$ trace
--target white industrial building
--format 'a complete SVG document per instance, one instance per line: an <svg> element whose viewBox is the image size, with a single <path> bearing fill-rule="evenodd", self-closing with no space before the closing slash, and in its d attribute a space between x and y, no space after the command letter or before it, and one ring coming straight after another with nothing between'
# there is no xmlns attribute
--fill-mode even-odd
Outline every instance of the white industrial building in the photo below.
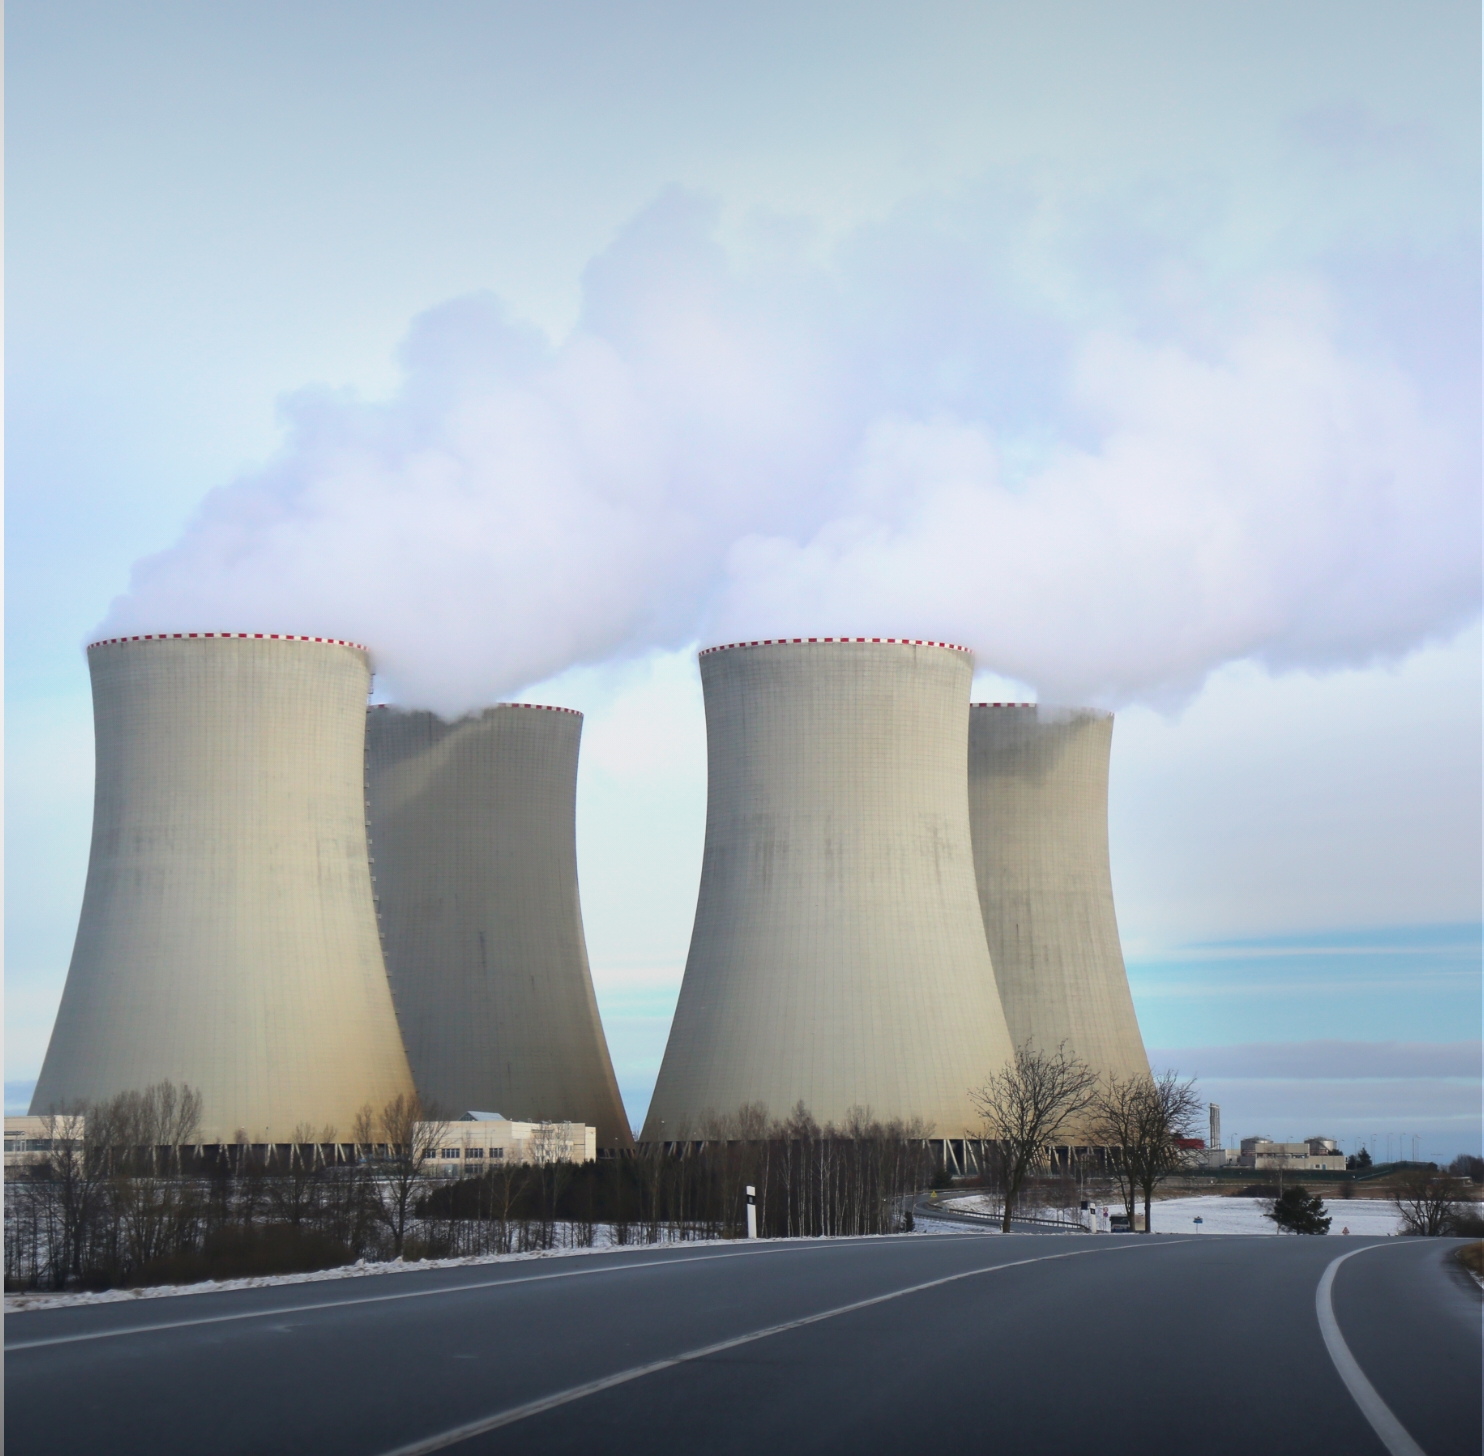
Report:
<svg viewBox="0 0 1484 1456"><path fill-rule="evenodd" d="M1113 715L1088 709L1059 709L1033 704L975 703L969 718L968 795L978 893L1001 1002L1013 1041L1053 1053L1062 1045L1104 1077L1148 1076L1149 1068L1127 980L1115 916L1108 849L1108 781Z"/></svg>
<svg viewBox="0 0 1484 1456"><path fill-rule="evenodd" d="M272 634L181 634L110 639L88 648L94 702L96 775L91 855L76 942L61 1004L32 1102L35 1114L169 1081L197 1088L203 1099L200 1141L267 1143L348 1138L360 1108L414 1093L381 954L367 854L364 791L365 704L371 677L366 649L347 642Z"/></svg>
<svg viewBox="0 0 1484 1456"><path fill-rule="evenodd" d="M423 1146L437 1133L436 1144L423 1159L426 1170L437 1177L474 1177L498 1167L518 1164L581 1163L595 1160L599 1144L597 1128L578 1123L517 1121L504 1118L498 1114L472 1111L451 1122L420 1124L417 1142Z"/></svg>
<svg viewBox="0 0 1484 1456"><path fill-rule="evenodd" d="M9 1168L43 1161L52 1153L57 1142L80 1144L85 1136L87 1118L81 1114L62 1114L54 1117L37 1115L11 1116L4 1117L4 1167Z"/></svg>
<svg viewBox="0 0 1484 1456"><path fill-rule="evenodd" d="M1298 1172L1311 1171L1344 1172L1345 1159L1334 1139L1317 1137L1300 1142L1282 1143L1261 1136L1242 1139L1239 1153L1234 1161L1236 1166L1257 1170Z"/></svg>
<svg viewBox="0 0 1484 1456"><path fill-rule="evenodd" d="M425 1104L443 1108L496 1107L533 1122L591 1123L598 1128L599 1145L612 1150L633 1145L592 988L580 907L575 840L575 797L582 714L566 709L504 703L450 723L430 712L375 706L367 716L367 776L374 876L386 963L413 1075Z"/></svg>
<svg viewBox="0 0 1484 1456"><path fill-rule="evenodd" d="M966 780L972 659L967 650L933 641L822 638L742 643L706 650L700 658L708 737L709 773L704 860L693 934L679 1001L642 1138L661 1142L702 1135L707 1117L760 1101L778 1118L802 1101L820 1124L844 1122L857 1109L880 1119L923 1119L940 1138L961 1138L980 1123L968 1093L1006 1063L1013 1050L996 988L975 879Z"/></svg>

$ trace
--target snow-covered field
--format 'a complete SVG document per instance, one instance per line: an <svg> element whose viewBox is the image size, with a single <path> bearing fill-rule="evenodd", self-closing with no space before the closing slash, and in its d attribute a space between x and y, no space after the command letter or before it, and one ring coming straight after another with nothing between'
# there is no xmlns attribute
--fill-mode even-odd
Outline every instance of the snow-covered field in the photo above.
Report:
<svg viewBox="0 0 1484 1456"><path fill-rule="evenodd" d="M1153 1204L1152 1221L1155 1232L1262 1235L1277 1236L1276 1226L1263 1216L1269 1202L1262 1199L1210 1195L1162 1200ZM1387 1236L1399 1233L1399 1216L1390 1201L1366 1199L1336 1200L1325 1202L1326 1213L1332 1218L1330 1235L1340 1235L1347 1231L1352 1236Z"/></svg>
<svg viewBox="0 0 1484 1456"><path fill-rule="evenodd" d="M1268 1204L1262 1199L1210 1195L1160 1200L1153 1205L1152 1220L1155 1233L1277 1235L1276 1226L1263 1216ZM1389 1201L1357 1199L1326 1201L1326 1212L1332 1217L1331 1234L1386 1236L1399 1232L1399 1218ZM997 1214L998 1203L982 1193L944 1200L945 1208L955 1211Z"/></svg>

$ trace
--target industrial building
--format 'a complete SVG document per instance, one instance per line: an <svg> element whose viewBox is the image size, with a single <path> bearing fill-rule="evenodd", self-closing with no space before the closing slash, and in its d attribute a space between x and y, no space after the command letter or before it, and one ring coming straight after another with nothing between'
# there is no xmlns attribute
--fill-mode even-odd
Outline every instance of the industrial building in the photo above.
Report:
<svg viewBox="0 0 1484 1456"><path fill-rule="evenodd" d="M1258 1170L1301 1172L1308 1171L1343 1172L1346 1165L1335 1138L1315 1137L1294 1143L1277 1142L1262 1136L1241 1139L1240 1153L1235 1160L1237 1167Z"/></svg>
<svg viewBox="0 0 1484 1456"><path fill-rule="evenodd" d="M82 1143L86 1129L86 1117L82 1114L62 1114L55 1117L38 1115L8 1116L4 1117L4 1165L5 1169L43 1162L52 1153L55 1141Z"/></svg>
<svg viewBox="0 0 1484 1456"><path fill-rule="evenodd" d="M694 929L680 997L642 1138L655 1143L702 1135L707 1117L760 1101L778 1118L802 1101L820 1124L845 1122L857 1108L879 1119L923 1119L940 1138L961 1138L981 1121L968 1096L1013 1054L996 987L976 888L966 783L972 657L949 644L888 639L823 638L741 643L706 650L700 657L708 740L709 774L704 857Z"/></svg>
<svg viewBox="0 0 1484 1456"><path fill-rule="evenodd" d="M204 1099L199 1141L267 1143L348 1138L359 1109L414 1092L379 944L368 861L363 772L369 661L364 647L321 637L203 633L129 637L93 643L88 650L94 702L96 777L91 855L75 947L57 1019L30 1107L37 1114L168 1081L196 1088Z"/></svg>
<svg viewBox="0 0 1484 1456"><path fill-rule="evenodd" d="M437 1145L424 1157L425 1170L434 1176L458 1178L474 1177L502 1166L562 1162L576 1163L591 1162L597 1157L598 1129L572 1122L536 1122L509 1120L496 1113L471 1111L446 1124L419 1124L416 1142L424 1146L437 1131Z"/></svg>
<svg viewBox="0 0 1484 1456"><path fill-rule="evenodd" d="M595 1001L580 911L575 840L575 793L582 715L570 709L504 703L450 723L430 712L374 706L366 718L368 801L374 876L386 964L414 1077L425 1104L443 1109L493 1107L530 1122L593 1124L603 1149L633 1145Z"/></svg>
<svg viewBox="0 0 1484 1456"><path fill-rule="evenodd" d="M969 717L968 798L978 895L1001 1002L1013 1041L1053 1053L1062 1045L1104 1077L1148 1076L1149 1068L1127 980L1116 923L1109 862L1107 812L1112 715L1087 709L1060 709L1031 704L974 704Z"/></svg>

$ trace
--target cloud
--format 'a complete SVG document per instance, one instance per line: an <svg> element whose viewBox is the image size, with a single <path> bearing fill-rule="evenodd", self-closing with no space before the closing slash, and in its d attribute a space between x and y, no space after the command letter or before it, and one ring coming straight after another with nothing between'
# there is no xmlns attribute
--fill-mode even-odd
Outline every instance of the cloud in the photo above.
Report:
<svg viewBox="0 0 1484 1456"><path fill-rule="evenodd" d="M402 352L403 386L384 402L317 388L286 400L287 444L272 464L210 494L178 544L140 564L100 631L277 630L367 640L396 697L449 712L507 695L570 667L710 638L838 634L942 637L975 647L981 665L1063 700L1179 702L1221 663L1244 658L1317 670L1399 656L1472 620L1480 605L1477 390L1459 395L1456 373L1478 369L1450 324L1419 354L1415 311L1458 308L1459 296L1423 286L1428 266L1390 260L1385 301L1345 283L1374 271L1228 273L1194 264L1184 221L1166 237L1108 238L1096 208L1048 223L1043 198L1011 186L897 212L819 262L784 228L740 259L719 245L714 207L676 190L656 200L588 269L580 324L555 344L482 295L450 301L416 320ZM1407 348L1389 346L1387 319L1409 318Z"/></svg>

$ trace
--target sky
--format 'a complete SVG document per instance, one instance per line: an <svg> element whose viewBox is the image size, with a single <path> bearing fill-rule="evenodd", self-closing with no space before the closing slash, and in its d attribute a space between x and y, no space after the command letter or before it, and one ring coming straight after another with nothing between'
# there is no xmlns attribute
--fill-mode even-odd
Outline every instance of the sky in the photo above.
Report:
<svg viewBox="0 0 1484 1456"><path fill-rule="evenodd" d="M948 638L976 650L979 696L1096 703L1116 710L1109 836L1121 930L1146 1044L1221 1095L1228 1132L1418 1136L1439 1156L1480 1145L1480 87L1477 7L1360 5L755 6L734 14L677 5L99 5L20 2L7 10L7 1083L34 1078L65 974L86 865L92 780L85 641L125 630L282 630L370 641L382 697L452 713L504 698L559 702L586 712L577 824L584 913L599 1000L631 1117L642 1120L685 960L705 819L705 745L695 650L736 636L856 634Z"/></svg>

